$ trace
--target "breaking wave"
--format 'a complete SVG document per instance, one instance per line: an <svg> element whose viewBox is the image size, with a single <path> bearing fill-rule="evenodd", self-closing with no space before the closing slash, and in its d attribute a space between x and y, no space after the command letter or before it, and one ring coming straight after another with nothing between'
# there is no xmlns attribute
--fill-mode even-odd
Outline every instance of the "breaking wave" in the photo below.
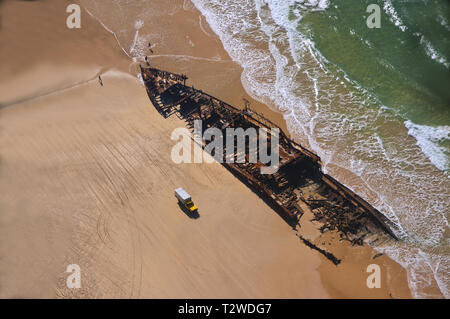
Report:
<svg viewBox="0 0 450 319"><path fill-rule="evenodd" d="M407 29L406 25L404 25L403 21L399 18L398 14L395 9L391 0L385 0L383 7L383 8L387 15L388 14L390 21L402 31L405 32Z"/></svg>
<svg viewBox="0 0 450 319"><path fill-rule="evenodd" d="M412 136L417 140L417 144L421 149L423 153L427 155L431 162L438 168L443 171L449 171L449 163L447 151L444 147L440 146L439 143L450 140L450 126L442 126L434 127L423 125L417 125L410 121L406 121L405 125L408 130L408 134Z"/></svg>

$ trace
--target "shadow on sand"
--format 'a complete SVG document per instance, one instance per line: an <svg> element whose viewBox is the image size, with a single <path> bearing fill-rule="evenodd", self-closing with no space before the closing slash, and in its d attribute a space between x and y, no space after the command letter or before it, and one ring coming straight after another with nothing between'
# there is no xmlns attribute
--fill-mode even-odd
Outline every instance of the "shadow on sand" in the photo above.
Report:
<svg viewBox="0 0 450 319"><path fill-rule="evenodd" d="M198 212L194 213L190 212L183 204L178 201L178 205L180 208L189 218L193 219L197 219L201 216L200 215Z"/></svg>

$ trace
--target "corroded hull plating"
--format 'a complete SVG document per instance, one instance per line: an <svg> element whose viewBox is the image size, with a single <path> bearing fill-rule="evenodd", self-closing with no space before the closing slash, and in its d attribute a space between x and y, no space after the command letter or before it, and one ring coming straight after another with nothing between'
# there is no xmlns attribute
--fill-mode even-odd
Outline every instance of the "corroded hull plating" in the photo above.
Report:
<svg viewBox="0 0 450 319"><path fill-rule="evenodd" d="M175 112L186 121L188 127L192 129L194 120L202 120L202 130L212 127L225 131L228 127L279 129L279 170L273 174L260 174L261 163L222 163L225 167L260 196L290 225L295 228L301 221L305 205L314 215L314 219L322 224L321 231L334 230L339 232L341 237L355 244L362 244L365 236L383 231L395 239L398 238L392 230L395 226L381 213L362 198L330 176L322 172L320 157L289 138L281 129L262 115L250 109L247 104L242 110L232 106L202 91L186 85L187 76L148 67L141 67L141 74L151 101L160 114L166 118ZM270 134L267 141L270 143Z"/></svg>

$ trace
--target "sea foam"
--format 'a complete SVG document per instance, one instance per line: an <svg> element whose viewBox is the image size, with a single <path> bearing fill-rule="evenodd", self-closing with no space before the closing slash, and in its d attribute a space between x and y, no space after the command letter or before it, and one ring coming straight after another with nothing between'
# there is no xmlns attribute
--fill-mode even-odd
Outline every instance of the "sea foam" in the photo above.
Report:
<svg viewBox="0 0 450 319"><path fill-rule="evenodd" d="M384 10L389 17L390 21L402 31L405 32L407 29L406 24L405 26L403 22L398 15L397 11L395 9L391 0L385 0L383 7Z"/></svg>
<svg viewBox="0 0 450 319"><path fill-rule="evenodd" d="M445 148L439 145L441 142L450 140L450 126L440 126L434 127L423 125L419 125L412 122L408 120L404 124L408 130L408 134L415 138L417 140L417 144L421 149L423 153L427 155L431 162L438 168L443 171L449 171L449 164L448 155Z"/></svg>

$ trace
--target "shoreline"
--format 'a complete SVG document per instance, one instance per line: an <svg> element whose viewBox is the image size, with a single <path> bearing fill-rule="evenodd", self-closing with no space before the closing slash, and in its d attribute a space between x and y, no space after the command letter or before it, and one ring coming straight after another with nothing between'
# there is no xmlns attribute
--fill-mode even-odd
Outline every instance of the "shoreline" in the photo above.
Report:
<svg viewBox="0 0 450 319"><path fill-rule="evenodd" d="M185 74L189 77L188 84L197 87L214 95L228 103L237 107L242 107L243 103L242 98L249 100L253 109L263 114L279 126L292 138L291 132L288 128L284 117L284 113L256 100L247 93L244 88L241 81L242 67L231 59L218 38L205 22L202 27L209 36L205 37L199 32L195 30L198 26L192 24L190 34L198 34L198 38L190 37L194 43L204 43L197 51L193 48L189 48L189 53L195 56L195 52L200 57L205 54L204 47L208 48L206 51L212 56L225 56L229 60L213 61L204 62L208 67L201 65L201 61L196 61L191 65L186 65L186 60L179 61L169 54L166 57L160 56L153 57L149 55L149 61L156 60L153 66L160 67L165 70ZM224 82L229 84L227 87L213 82L206 72L198 71L204 69L210 69L213 74L218 77L222 74L226 74L227 76ZM384 255L382 259L387 259L384 266L393 269L400 269L400 273L407 275L406 270L395 261ZM205 19L194 6L191 12L187 12L180 13L181 17L184 13L190 17L192 14L200 16L199 21ZM403 295L411 297L408 284L402 283L404 287L400 290ZM222 64L230 63L234 72L229 72ZM371 247L365 245L365 248L373 252L374 257L379 253ZM193 21L197 21L196 17L185 20ZM341 251L346 251L346 248L342 248ZM323 267L329 271L329 267ZM211 66L209 63L216 64ZM216 51L212 50L213 46ZM169 30L175 32L175 30Z"/></svg>
<svg viewBox="0 0 450 319"><path fill-rule="evenodd" d="M346 256L341 266L336 267L315 252L313 252L302 244L294 244L299 240L286 227L280 224L279 217L250 193L247 188L239 186L240 182L235 180L216 166L203 167L186 168L191 178L205 169L209 175L201 178L198 186L194 188L196 194L205 212L209 211L205 207L213 209L213 205L206 200L207 194L215 191L210 189L210 178L225 181L231 192L223 204L227 205L236 198L240 199L243 206L250 210L255 210L254 205L260 210L245 217L232 213L231 221L227 219L231 214L225 211L209 218L214 219L214 224L209 224L207 216L204 226L216 230L225 227L221 233L227 238L232 235L241 238L232 244L238 244L245 240L249 241L242 252L240 250L234 251L231 246L221 241L216 242L217 247L210 247L202 243L205 232L214 236L212 230L205 230L191 221L186 226L186 219L179 216L171 217L176 226L177 230L182 232L184 239L190 241L193 246L202 248L199 257L213 260L213 264L208 263L199 269L193 268L189 271L195 273L196 282L203 290L196 289L192 294L188 293L194 283L188 277L189 272L184 272L170 263L186 260L190 266L196 265L199 261L186 255L179 255L178 250L182 247L187 248L177 238L176 234L170 235L171 229L170 224L157 214L152 214L152 218L158 221L158 226L165 232L153 230L147 216L148 212L145 207L140 201L146 201L142 197L130 204L126 217L133 218L132 212L136 212L135 218L144 226L129 226L131 233L122 235L122 230L110 226L118 226L127 219L120 218L119 210L113 206L109 206L115 212L106 224L102 224L109 219L97 207L94 211L99 214L101 229L99 242L90 231L95 229L96 223L91 224L90 217L86 215L89 209L82 213L83 219L77 220L81 225L86 224L87 228L80 233L64 222L65 218L69 217L61 211L62 217L52 224L55 228L50 236L55 236L53 240L62 240L56 249L64 257L63 261L73 256L73 250L82 254L95 252L100 254L89 264L89 259L85 259L86 265L92 272L93 287L86 287L79 296L85 297L94 296L126 296L113 284L120 284L120 280L115 282L105 276L123 275L124 278L129 278L129 266L126 261L130 256L122 253L115 257L110 246L111 242L119 243L119 239L129 238L133 246L139 242L149 244L152 248L164 262L153 261L152 256L141 251L141 256L135 255L132 259L136 261L141 260L141 266L146 270L142 278L148 277L147 285L140 286L142 290L123 282L125 289L132 289L130 296L173 297L208 297L207 292L216 296L239 296L243 297L256 296L264 297L261 291L267 293L266 297L285 298L311 297L362 298L387 298L391 296L395 298L411 298L406 282L406 271L386 256L377 257L377 261L388 275L382 277L382 288L377 292L369 290L365 287L365 279L367 275L364 271L366 265L377 253L369 247L355 248L342 245L342 256ZM77 128L85 128L90 135L70 132L59 126L57 131L70 138L74 141L80 140L86 142L107 140L111 143L118 143L113 138L118 137L122 129L115 125L115 121L123 121L120 116L128 117L133 120L129 122L123 122L128 129L136 129L142 133L141 142L152 149L155 154L163 155L157 152L157 148L167 144L167 135L170 131L169 127L176 127L180 124L173 121L167 122L155 119L155 126L150 130L146 128L147 124L151 126L154 116L159 116L156 111L147 110L148 107L154 109L149 100L145 100L145 89L135 81L128 83L127 81L110 79L110 75L105 76L105 89L109 84L113 89L107 89L110 94L122 87L126 87L136 94L136 98L126 93L117 97L123 103L127 103L130 109L134 110L129 101L135 101L138 109L131 112L121 108L117 103L112 109L108 107L108 100L98 95L98 87L93 83L81 88L84 95L91 97L91 101L99 104L91 108L79 106L78 89L72 89L62 95L73 104L67 104L66 107L80 107L80 110L75 109L70 112L71 117L60 114L67 125L72 125L72 116L81 121L85 114L93 116L92 124L97 125L105 121L112 125L111 134L111 139L105 137L103 132L97 131L87 123ZM77 75L77 79L83 79L97 67L109 69L115 65L119 71L129 72L131 61L122 54L107 48L119 48L111 36L94 19L87 21L84 35L77 39L69 42L75 42L73 50L76 46L80 47L77 52L88 49L90 53L78 57L71 52L72 47L66 51L54 43L35 43L38 52L41 46L44 57L34 60L32 65L44 65L44 69L31 69L21 81L13 82L15 87L19 82L22 87L33 82L33 72L38 76L44 74L49 74L48 60L63 67L55 67L52 71L52 78L47 86L59 86L66 81L67 71L74 71L80 66L87 66L86 70ZM261 112L283 128L287 127L282 115L270 109L263 104L255 101L246 94L240 80L240 67L226 57L223 48L217 47L212 48L212 44L217 45L217 39L212 37L213 33L206 24L196 26L205 30L212 38L207 42L199 38L191 37L192 43L203 43L204 48L198 48L203 54L206 46L212 51L220 51L219 53L224 59L218 66L215 61L197 60L188 65L182 60L174 60L169 57L155 57L150 59L151 63L160 63L163 69L181 72L191 76L191 80L194 85L219 97L233 105L242 105L242 96L251 101L252 107ZM40 98L36 101L27 101L25 105L38 105L44 112L47 107L50 116L55 116L60 108L55 105L62 103L59 93L50 97ZM37 122L22 122L21 115L26 112L22 106L17 109L1 109L0 119L13 119L17 125L28 124L38 128L42 125ZM286 275L276 275L279 281L265 276L277 274L282 267L274 262L280 258L285 262L292 271L298 268L302 269L303 273L296 271L294 276L297 287L291 283L292 278ZM57 260L50 268L50 273L58 273L58 293L60 297L72 296L61 288L64 276L64 271L61 260ZM155 201L164 210L164 205L168 205L171 212L179 213L178 209L169 201L173 200L163 192L152 190L151 195ZM174 254L174 257L166 256L167 252L157 248L152 243L147 234L149 230L156 232L159 239L168 239L167 250ZM220 273L208 277L212 280L218 285L217 291L208 287L201 274L213 272L219 260L226 263L229 268L222 267ZM46 146L49 154L54 156L49 160L58 167L60 160L73 169L75 164L63 156L64 152L53 153L53 146L59 145L59 143ZM230 256L243 258L237 266L225 260L221 260L213 251L218 247L223 248ZM1 296L18 296L39 294L36 289L31 289L26 293L19 288L27 286L22 281L22 286L9 291L2 290ZM9 160L13 155L20 157L21 149L16 147L15 153L2 154L8 172L16 167ZM58 8L52 8L44 1L48 10L38 11L40 18L45 17L49 20L48 27L52 27L52 20L47 18L52 12L57 12ZM141 173L150 174L157 166L147 167L137 161L130 167L137 167ZM77 145L84 156L79 158L80 165L89 165L85 161L90 158L88 149L81 151L83 148L77 141ZM164 286L169 282L170 275L174 275L181 282L170 282L178 288L171 292ZM263 235L268 236L272 239L263 241L267 248L258 247L250 243L257 238L263 240ZM55 45L60 48L56 52L65 52L65 56L62 60L60 55L49 52L45 53L46 44L50 48ZM259 253L265 252L274 259L251 254L252 259L244 258L252 249L256 249ZM53 134L50 128L56 125L52 118L43 120L49 125L45 132L49 135ZM31 275L38 276L40 271L49 270L48 265L41 261L38 265L39 270ZM7 134L15 140L20 141L20 135L10 131L13 127L7 126ZM192 238L192 234L185 231L185 226L192 230L203 232L201 236ZM68 237L61 232L58 225L66 225L62 227L68 229L75 234ZM254 263L255 267L265 268L253 275L250 271L255 271L245 263ZM1 203L15 213L21 212L13 208L15 204L11 202ZM167 282L155 280L155 276L159 272L166 274L165 278ZM51 296L51 291L54 284L51 280L45 283L48 287L47 296ZM152 132L158 134L163 140L159 142L151 140ZM234 285L227 287L223 286L226 282L225 278L233 278ZM30 188L26 193L30 195L28 199L34 204L38 203L33 196ZM232 229L236 227L241 230L246 230L250 234L240 235ZM29 250L25 247L21 247L16 258L21 259L20 255ZM94 46L90 44L85 34L89 34L95 39ZM34 158L41 165L47 166L45 158ZM255 225L255 229L242 224L241 217L248 221L250 225ZM262 280L262 291L252 285ZM118 266L111 267L107 265L108 260L113 260ZM24 5L5 3L4 7L10 6L8 10L16 6ZM63 31L58 35L62 41L68 35ZM6 185L0 185L8 194L13 195ZM73 196L81 196L84 192L79 188ZM33 111L33 116L42 121L42 116ZM52 251L44 252L38 249L45 256L52 256ZM31 140L38 145L44 145L40 139ZM169 179L183 178L178 173L175 177L170 174ZM2 247L2 256L8 256L7 250ZM166 184L163 188L168 192L172 185ZM8 220L3 218L1 222L3 229ZM49 244L45 236L41 238L43 244ZM301 285L307 282L315 287L305 287ZM89 167L90 173L97 174L97 170ZM190 24L192 15L188 13L186 18ZM95 194L98 190L96 186L89 191ZM98 288L106 288L107 293L101 293ZM74 211L75 206L65 208L70 212ZM61 170L69 177L73 172ZM74 186L67 185L63 186L72 191ZM151 287L158 287L158 293L153 292ZM103 48L102 53L89 54ZM99 162L101 166L109 167L107 163ZM11 265L6 265L5 269L12 271ZM333 238L330 238L328 244L334 245ZM67 243L66 239L76 247L74 249ZM3 139L1 145L5 146L8 141ZM107 203L114 200L102 197ZM5 78L9 78L11 72L5 73ZM169 165L168 170L176 170L176 168ZM125 244L118 244L123 248L130 247ZM243 200L248 200L250 204L245 205ZM257 221L264 216L262 224ZM16 224L18 230L20 235L20 224ZM137 183L137 192L142 192ZM63 146L58 146L58 149L66 150ZM165 271L163 267L169 267L170 271ZM73 58L76 62L66 63ZM41 235L33 232L34 236L41 237ZM121 183L121 177L114 182ZM247 197L237 195L243 192ZM274 287L281 282L281 288ZM108 232L109 228L110 243L108 243ZM93 241L85 242L86 238L89 238ZM145 264L153 266L149 268L145 268ZM278 291L271 294L272 288ZM140 182L149 187L142 179ZM135 275L134 265L131 272ZM141 116L146 120L137 120ZM52 274L47 274L45 278L49 278ZM34 4L39 9L40 3ZM195 250L191 249L191 253L196 254ZM37 93L31 89L30 94ZM64 198L70 195L63 193ZM200 17L193 20L201 21ZM161 62L151 61L161 59ZM96 160L100 159L94 153ZM116 161L111 156L110 161ZM238 211L240 206L234 206ZM101 275L106 270L108 274ZM198 32L191 29L191 33ZM18 57L19 61L25 57ZM220 190L227 191L227 187ZM54 198L55 204L59 200ZM136 231L136 234L132 234L132 230ZM128 182L133 184L131 178ZM201 34L206 35L201 29ZM213 57L218 52L213 52ZM215 76L210 76L211 71ZM4 128L7 123L2 123ZM40 229L45 229L45 224ZM239 284L240 279L244 284ZM125 139L120 143L126 143ZM25 223L22 219L19 223ZM297 253L297 257L291 255ZM5 82L3 77L1 83ZM19 272L14 274L20 276ZM189 72L190 68L194 72ZM158 178L163 178L163 174ZM84 183L80 181L80 186ZM4 285L8 288L12 286ZM20 142L20 145L26 142ZM286 246L293 249L287 249ZM70 151L69 147L66 151ZM249 279L245 279L248 275Z"/></svg>

